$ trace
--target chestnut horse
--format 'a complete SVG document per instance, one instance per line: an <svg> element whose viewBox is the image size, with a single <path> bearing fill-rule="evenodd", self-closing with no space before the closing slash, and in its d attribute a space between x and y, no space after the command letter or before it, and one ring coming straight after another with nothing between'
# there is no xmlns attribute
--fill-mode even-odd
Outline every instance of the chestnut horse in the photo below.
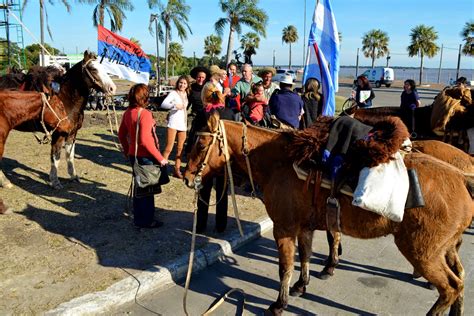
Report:
<svg viewBox="0 0 474 316"><path fill-rule="evenodd" d="M97 90L109 95L115 92L116 86L107 74L94 53L85 51L83 60L68 70L61 80L61 85L59 93L52 98L57 98L62 102L70 120L73 126L69 133L64 133L54 132L52 136L51 149L51 168L49 177L51 186L57 189L62 188L57 175L57 170L59 163L61 150L64 145L66 152L67 166L68 174L72 180L79 181L74 164L75 142L78 130L82 127L82 123L84 118L84 111L91 89ZM16 129L26 131L31 131L30 125L22 125ZM4 187L7 183L0 183Z"/></svg>
<svg viewBox="0 0 474 316"><path fill-rule="evenodd" d="M289 149L302 132L278 132L228 121L219 122L219 116L215 114L209 118L207 130L201 133L191 152L184 177L187 185L193 188L196 177L205 180L214 173L223 170L225 162L224 153L226 149L233 160L242 170L247 170L245 159L249 159L252 169L252 177L262 188L265 207L274 224L273 232L279 254L280 291L277 300L270 306L268 311L275 315L281 314L288 303L289 294L300 295L304 293L309 280L309 260L312 253L313 230L327 230L325 208L330 191L321 188L313 206L313 198L311 190L305 190L305 182L298 179L293 169L293 159L289 153ZM453 314L460 315L463 310L464 271L458 253L462 233L470 225L474 204L467 190L465 178L459 170L446 164L441 164L435 159L422 153L412 153L405 157L406 167L416 169L421 183L425 200L425 207L406 210L403 221L396 223L374 213L352 206L350 197L344 196L340 198L342 233L359 238L375 238L392 234L399 250L421 275L437 287L440 294L438 299L429 311L430 315L439 315L450 307ZM290 290L290 283L294 268L295 241L298 240L299 257L301 262L301 273L299 279ZM223 137L227 142L227 148L223 147ZM308 142L308 147L312 147L316 142ZM321 150L323 144L318 144L317 152Z"/></svg>
<svg viewBox="0 0 474 316"><path fill-rule="evenodd" d="M61 133L68 133L72 130L73 126L60 99L55 96L48 101L46 97L43 93L4 90L0 92L0 163L3 156L4 146L10 131L21 124L30 120L39 119L45 124L52 128L54 132ZM8 181L0 167L0 182L3 186L10 187L11 183Z"/></svg>
<svg viewBox="0 0 474 316"><path fill-rule="evenodd" d="M0 77L0 90L11 89L26 91L35 91L47 93L51 95L52 91L51 86L53 82L60 83L62 77L66 72L64 68L58 65L59 66L46 66L48 67L32 66L26 74L18 73L8 74Z"/></svg>

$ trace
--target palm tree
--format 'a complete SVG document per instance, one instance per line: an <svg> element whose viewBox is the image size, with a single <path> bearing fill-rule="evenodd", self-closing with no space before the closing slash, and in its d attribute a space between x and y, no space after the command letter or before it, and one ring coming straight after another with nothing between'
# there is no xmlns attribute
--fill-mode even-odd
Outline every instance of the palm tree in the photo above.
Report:
<svg viewBox="0 0 474 316"><path fill-rule="evenodd" d="M169 52L168 57L169 61L173 66L173 77L174 75L174 67L179 64L181 63L182 59L183 49L182 45L176 42L171 42L169 46Z"/></svg>
<svg viewBox="0 0 474 316"><path fill-rule="evenodd" d="M260 40L259 36L255 33L251 32L248 32L242 36L241 40L240 40L243 51L245 57L246 63L252 64L251 57L251 56L256 54L256 49L258 49Z"/></svg>
<svg viewBox="0 0 474 316"><path fill-rule="evenodd" d="M215 35L209 35L211 36L207 36L204 40L204 52L205 54L210 56L210 63L213 64L214 62L214 57L219 54L220 54L222 50L221 45L222 47L222 39L219 37Z"/></svg>
<svg viewBox="0 0 474 316"><path fill-rule="evenodd" d="M282 43L285 42L283 43L289 44L289 69L291 69L291 59L292 57L291 44L296 42L298 39L298 35L296 27L292 25L289 25L283 29L282 32Z"/></svg>
<svg viewBox="0 0 474 316"><path fill-rule="evenodd" d="M228 24L229 26L229 33L226 57L226 65L231 61L231 53L233 50L233 41L234 31L241 35L242 25L248 26L250 28L258 34L266 38L266 33L265 29L268 18L267 14L261 9L257 8L258 0L219 0L219 5L222 11L226 16L222 18L219 18L215 24L215 29L219 36L223 36L224 27Z"/></svg>
<svg viewBox="0 0 474 316"><path fill-rule="evenodd" d="M44 18L46 15L46 22L48 33L51 39L52 39L52 33L49 27L48 19L48 15L44 5L44 0L39 0L40 10L40 42L43 47L44 47ZM61 0L61 3L65 6L68 13L69 13L71 8L67 0ZM45 61L44 60L44 54L45 52L43 48L41 50L41 57L40 61L41 61L40 65L44 65ZM28 2L28 0L24 0L23 3L23 10L25 9ZM54 4L53 0L49 0L49 4Z"/></svg>
<svg viewBox="0 0 474 316"><path fill-rule="evenodd" d="M375 59L382 57L389 53L388 45L389 39L387 33L379 29L375 29L368 32L363 36L362 41L362 47L363 53L366 58L372 58L372 68L374 68Z"/></svg>
<svg viewBox="0 0 474 316"><path fill-rule="evenodd" d="M425 55L430 58L435 56L439 49L435 42L438 38L438 33L434 29L434 27L429 27L422 24L417 26L412 29L410 34L411 40L410 44L407 48L408 53L409 57L420 56L421 61L420 66L420 71L419 84L421 85L422 81L423 67L423 60Z"/></svg>
<svg viewBox="0 0 474 316"><path fill-rule="evenodd" d="M462 52L466 55L470 56L474 56L474 21L469 21L471 22L466 22L461 34L465 43L462 49Z"/></svg>
<svg viewBox="0 0 474 316"><path fill-rule="evenodd" d="M141 44L139 40L134 37L132 37L131 36L130 41L140 47L141 47Z"/></svg>
<svg viewBox="0 0 474 316"><path fill-rule="evenodd" d="M162 34L164 26L165 32L164 41L165 39L165 80L168 80L168 52L170 47L172 23L175 26L178 33L178 37L182 40L187 39L187 29L191 35L192 33L191 29L188 24L188 18L191 7L185 3L185 0L168 0L166 7L158 0L148 0L148 3L150 10L158 6L159 14L158 30L160 41L163 42Z"/></svg>
<svg viewBox="0 0 474 316"><path fill-rule="evenodd" d="M79 0L79 2L94 5L96 4L92 16L93 24L96 28L99 25L104 26L105 12L109 15L111 27L110 28L112 32L122 31L123 23L126 17L124 11L133 11L134 7L129 0Z"/></svg>

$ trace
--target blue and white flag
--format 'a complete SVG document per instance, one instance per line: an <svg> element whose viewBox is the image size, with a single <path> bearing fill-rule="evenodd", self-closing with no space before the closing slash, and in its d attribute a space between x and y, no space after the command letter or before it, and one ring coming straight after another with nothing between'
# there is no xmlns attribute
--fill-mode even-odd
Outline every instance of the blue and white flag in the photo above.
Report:
<svg viewBox="0 0 474 316"><path fill-rule="evenodd" d="M303 78L303 84L309 78L315 78L320 81L324 100L322 112L323 115L334 116L336 105L335 98L335 94L338 90L338 76L340 64L339 61L339 39L337 27L334 15L331 7L330 0L319 0L316 6L310 31L308 43L308 53Z"/></svg>
<svg viewBox="0 0 474 316"><path fill-rule="evenodd" d="M119 76L119 78L126 79L133 82L148 84L151 68L151 63L148 57L139 46L127 39L118 35L99 25L98 28L98 55L102 65L103 65L108 73Z"/></svg>

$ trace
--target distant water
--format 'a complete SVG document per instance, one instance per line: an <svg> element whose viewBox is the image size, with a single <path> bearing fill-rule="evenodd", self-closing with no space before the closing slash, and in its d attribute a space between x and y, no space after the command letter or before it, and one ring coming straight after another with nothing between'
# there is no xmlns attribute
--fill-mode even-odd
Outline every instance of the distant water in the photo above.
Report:
<svg viewBox="0 0 474 316"><path fill-rule="evenodd" d="M413 68L394 68L395 76L395 80L401 80L412 79L418 82L419 78L419 69ZM425 83L438 83L438 68L424 68L422 81ZM451 79L456 80L456 69L441 69L439 82L442 84L448 84ZM340 67L339 77L349 77L354 78L356 74L356 67ZM474 70L470 69L460 69L459 76L463 76L470 80L474 80ZM358 72L359 75L369 68L363 67L359 67Z"/></svg>

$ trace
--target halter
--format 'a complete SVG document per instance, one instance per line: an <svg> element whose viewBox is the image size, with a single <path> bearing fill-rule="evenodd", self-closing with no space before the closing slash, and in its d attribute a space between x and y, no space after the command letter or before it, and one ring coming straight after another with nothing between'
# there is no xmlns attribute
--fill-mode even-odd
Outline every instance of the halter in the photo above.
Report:
<svg viewBox="0 0 474 316"><path fill-rule="evenodd" d="M90 59L83 63L82 68L82 72L86 74L93 83L94 84L100 87L102 86L99 81L96 80L87 67L88 64L97 59Z"/></svg>
<svg viewBox="0 0 474 316"><path fill-rule="evenodd" d="M45 144L51 141L52 139L52 134L54 133L61 123L64 120L68 117L67 115L62 118L60 118L49 103L47 98L45 94L44 93L40 93L42 97L43 107L42 105L41 117L41 121L40 121L45 133L45 135L41 141L35 134L35 136L40 144ZM54 115L58 120L58 122L51 132L47 129L45 124L44 121L44 114L46 105L49 109Z"/></svg>

